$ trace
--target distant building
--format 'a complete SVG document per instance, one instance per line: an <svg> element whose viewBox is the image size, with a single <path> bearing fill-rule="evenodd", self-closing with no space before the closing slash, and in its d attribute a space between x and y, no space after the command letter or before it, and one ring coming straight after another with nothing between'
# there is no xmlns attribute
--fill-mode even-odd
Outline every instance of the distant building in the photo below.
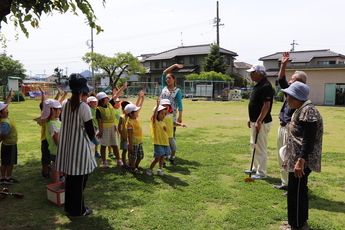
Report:
<svg viewBox="0 0 345 230"><path fill-rule="evenodd" d="M290 59L286 69L286 76L288 81L297 69L298 70L306 72L308 76L307 84L310 88L310 92L309 97L312 102L317 105L344 105L345 101L345 55L334 52L328 49L322 50L295 51L290 52ZM282 52L278 52L273 54L262 57L258 60L262 61L267 70L268 78L272 83L276 84L276 78L281 64Z"/></svg>

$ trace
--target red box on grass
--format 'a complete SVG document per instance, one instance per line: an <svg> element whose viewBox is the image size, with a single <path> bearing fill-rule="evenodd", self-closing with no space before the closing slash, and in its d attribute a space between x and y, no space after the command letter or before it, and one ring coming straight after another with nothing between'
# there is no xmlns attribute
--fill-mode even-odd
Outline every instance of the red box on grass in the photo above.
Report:
<svg viewBox="0 0 345 230"><path fill-rule="evenodd" d="M65 182L60 182L52 184L46 186L47 192L47 199L53 203L59 206L63 205L65 202Z"/></svg>

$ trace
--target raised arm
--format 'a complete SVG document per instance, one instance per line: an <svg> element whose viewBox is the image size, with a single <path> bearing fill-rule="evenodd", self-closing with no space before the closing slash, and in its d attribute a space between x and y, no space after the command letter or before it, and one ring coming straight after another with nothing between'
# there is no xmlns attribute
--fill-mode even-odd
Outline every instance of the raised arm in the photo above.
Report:
<svg viewBox="0 0 345 230"><path fill-rule="evenodd" d="M285 72L286 66L289 60L290 56L289 52L284 52L282 57L280 70L278 74L278 78L280 79L284 77L285 76Z"/></svg>
<svg viewBox="0 0 345 230"><path fill-rule="evenodd" d="M4 103L8 105L11 101L11 99L14 94L12 88L11 88L9 93Z"/></svg>
<svg viewBox="0 0 345 230"><path fill-rule="evenodd" d="M163 74L167 74L171 72L174 68L182 68L185 66L181 64L175 64L173 65L172 65L163 71Z"/></svg>
<svg viewBox="0 0 345 230"><path fill-rule="evenodd" d="M41 103L43 103L45 99L45 93L43 89L42 90L41 86L38 86L39 89L41 93Z"/></svg>
<svg viewBox="0 0 345 230"><path fill-rule="evenodd" d="M122 87L118 90L117 91L114 87L113 92L113 97L112 97L114 101L115 102L117 98L121 95L124 90L125 89L126 89L128 84L127 81L126 81Z"/></svg>
<svg viewBox="0 0 345 230"><path fill-rule="evenodd" d="M59 100L59 98L62 94L62 90L60 86L56 86L56 88L58 92L55 97L54 99L57 100Z"/></svg>
<svg viewBox="0 0 345 230"><path fill-rule="evenodd" d="M145 91L143 90L142 89L139 93L139 94L136 104L137 107L140 107L139 111L141 110L144 100Z"/></svg>

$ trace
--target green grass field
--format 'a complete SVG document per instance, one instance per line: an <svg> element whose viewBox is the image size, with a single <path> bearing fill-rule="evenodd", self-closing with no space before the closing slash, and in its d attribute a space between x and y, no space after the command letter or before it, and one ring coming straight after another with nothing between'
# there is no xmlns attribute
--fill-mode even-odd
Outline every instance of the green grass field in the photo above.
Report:
<svg viewBox="0 0 345 230"><path fill-rule="evenodd" d="M251 157L249 146L250 131L246 125L248 119L247 110L248 101L198 101L184 100L184 108L183 123L187 124L188 128L177 128L177 141L179 148L176 159L177 165L173 166L167 163L167 168L163 170L165 177L141 175L132 175L116 165L114 160L108 159L111 168L105 169L98 166L90 176L85 193L85 203L95 211L92 216L71 220L65 216L63 206L59 207L47 201L45 186L49 184L49 180L41 177L40 127L32 120L39 116L39 101L29 100L20 103L14 102L9 105L9 117L15 119L18 127L19 138L18 147L19 151L18 164L14 168L13 177L19 180L20 184L1 186L10 188L10 192L24 193L25 197L21 199L10 196L0 201L0 229L7 229L164 229L259 229L263 230L278 229L283 220L287 220L286 205L286 198L281 190L277 190L271 187L280 183L279 168L277 164L276 139L278 124L278 114L282 103L275 102L272 112L274 119L269 136L269 147L268 179L251 183L243 181L246 175L242 171L249 169ZM345 162L343 142L344 136L345 107L322 107L319 108L324 120L324 132L322 173L312 173L309 178L310 198L310 209L309 224L312 230L321 229L340 230L345 228L345 177L343 173ZM145 136L145 157L141 165L144 169L148 168L153 156L153 148L149 134L149 120L155 100L147 98L140 114Z"/></svg>

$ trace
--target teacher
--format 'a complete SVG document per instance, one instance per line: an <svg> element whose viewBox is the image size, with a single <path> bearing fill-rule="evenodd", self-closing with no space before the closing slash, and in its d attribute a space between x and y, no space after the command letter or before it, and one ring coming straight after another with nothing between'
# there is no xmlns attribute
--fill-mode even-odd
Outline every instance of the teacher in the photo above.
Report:
<svg viewBox="0 0 345 230"><path fill-rule="evenodd" d="M177 119L177 122L182 123L182 114L183 110L182 99L182 91L178 88L176 86L176 78L174 74L170 72L176 68L183 68L184 66L180 64L174 64L163 71L162 78L162 91L160 97L160 99L169 99L171 103L172 108L174 117L174 121L175 123ZM177 112L178 110L178 116L176 120L176 118ZM177 127L174 127L174 132L176 128Z"/></svg>

